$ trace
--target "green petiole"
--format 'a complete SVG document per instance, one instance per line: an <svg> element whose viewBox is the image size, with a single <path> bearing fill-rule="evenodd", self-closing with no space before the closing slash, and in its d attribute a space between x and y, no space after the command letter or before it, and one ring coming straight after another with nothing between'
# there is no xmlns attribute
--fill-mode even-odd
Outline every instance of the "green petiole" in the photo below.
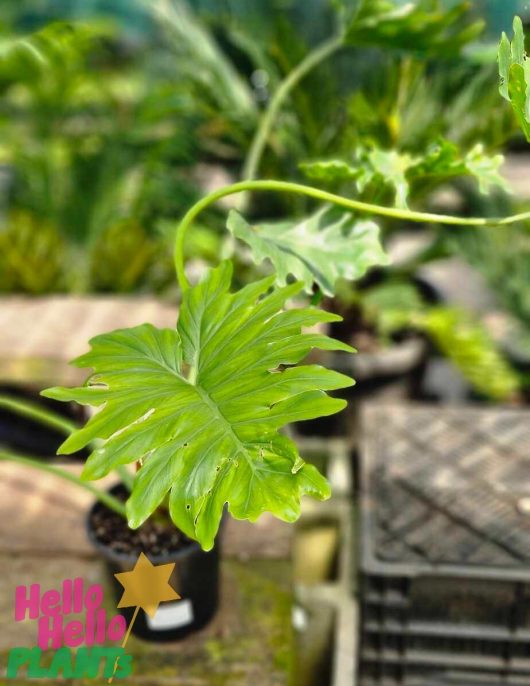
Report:
<svg viewBox="0 0 530 686"><path fill-rule="evenodd" d="M0 449L0 460L3 460L18 463L45 472L50 473L65 480L69 481L92 493L95 497L109 508L121 516L126 517L125 505L119 500L107 492L99 489L88 482L84 481L79 477L64 469L55 466L43 461L13 453L4 449Z"/></svg>
<svg viewBox="0 0 530 686"><path fill-rule="evenodd" d="M184 216L177 229L175 240L174 259L177 277L182 290L187 290L190 285L185 273L183 248L186 232L196 218L201 212L220 199L227 196L247 191L270 191L303 195L353 211L420 223L433 223L456 226L473 226L477 227L511 225L530 218L530 211L502 218L490 218L462 217L421 212L412 210L381 206L343 197L311 186L290 182L270 180L248 180L229 185L206 196L193 205Z"/></svg>

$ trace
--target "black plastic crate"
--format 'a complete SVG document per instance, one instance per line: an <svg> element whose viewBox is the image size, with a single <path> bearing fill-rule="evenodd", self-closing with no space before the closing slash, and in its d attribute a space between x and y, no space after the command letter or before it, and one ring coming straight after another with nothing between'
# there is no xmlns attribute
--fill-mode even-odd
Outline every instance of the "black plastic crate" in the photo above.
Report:
<svg viewBox="0 0 530 686"><path fill-rule="evenodd" d="M530 412L515 410L446 409L438 407L392 406L365 407L363 422L364 443L360 455L360 550L361 584L360 686L371 684L422 684L464 683L491 684L530 683L530 460ZM460 682L447 681L457 672Z"/></svg>
<svg viewBox="0 0 530 686"><path fill-rule="evenodd" d="M378 621L392 620L405 623L411 620L446 623L450 626L466 625L502 627L508 629L511 633L526 629L530 635L530 583L507 580L496 581L491 579L437 575L423 572L414 577L387 577L376 575L364 574L362 581L362 600L366 619Z"/></svg>

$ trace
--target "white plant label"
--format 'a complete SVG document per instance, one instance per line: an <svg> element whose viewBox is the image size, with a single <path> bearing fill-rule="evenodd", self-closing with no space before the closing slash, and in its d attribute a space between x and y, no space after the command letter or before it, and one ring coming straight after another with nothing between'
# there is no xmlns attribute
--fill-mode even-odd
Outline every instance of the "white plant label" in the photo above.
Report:
<svg viewBox="0 0 530 686"><path fill-rule="evenodd" d="M154 617L150 617L146 615L147 626L152 630L167 630L174 629L185 626L193 622L194 616L192 602L188 599L184 599L177 602L161 604L158 609Z"/></svg>

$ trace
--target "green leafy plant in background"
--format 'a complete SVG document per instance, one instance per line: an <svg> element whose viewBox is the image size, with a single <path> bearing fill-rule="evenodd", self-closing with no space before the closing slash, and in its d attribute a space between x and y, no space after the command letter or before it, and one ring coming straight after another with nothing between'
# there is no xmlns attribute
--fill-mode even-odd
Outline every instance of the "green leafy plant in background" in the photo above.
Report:
<svg viewBox="0 0 530 686"><path fill-rule="evenodd" d="M446 140L442 139L427 148L423 156L416 156L391 150L384 150L374 145L369 148L358 147L351 163L344 160L325 160L303 163L300 166L308 178L319 181L336 188L348 183L354 186L361 196L373 196L376 192L381 195L381 189L384 185L389 192L388 200L397 207L407 208L411 197L418 198L450 180L465 177L475 178L481 193L487 194L494 186L506 190L508 186L498 171L504 160L502 155L490 156L486 154L482 145L477 143L467 154L462 154L457 146Z"/></svg>
<svg viewBox="0 0 530 686"><path fill-rule="evenodd" d="M520 388L521 380L499 351L496 343L478 319L467 312L455 307L435 305L428 305L410 283L391 280L385 284L368 289L364 294L362 301L365 316L374 323L382 334L389 337L403 331L413 331L422 333L430 339L439 352L452 362L474 389L484 396L499 401L513 399Z"/></svg>
<svg viewBox="0 0 530 686"><path fill-rule="evenodd" d="M432 113L424 123L432 135L431 120L440 118L438 112L448 110L441 105L449 93L434 88L441 100L437 104L433 97L433 88L425 88L424 69L407 60L403 61L393 98L384 105L384 119L391 111L392 149L384 148L375 141L381 137L376 128L364 143L355 142L350 160L344 157L304 162L299 167L312 181L349 196L354 192L361 201L389 204L407 210L411 202L426 201L435 189L452 181L470 177L476 181L481 194L487 195L492 189L508 190L499 170L504 160L502 155L489 153L482 143L475 143L468 151L440 136L434 143L429 135L424 147L418 146L418 115L423 124L425 111ZM349 9L345 4L336 2L339 19L337 36L310 53L279 85L264 113L243 167L243 177L252 179L258 169L283 105L294 89L310 72L336 52L349 46L385 46L425 57L455 55L481 32L480 23L470 23L467 3L460 3L448 14L434 1L401 6L385 1L373 3L362 2ZM343 275L348 253L341 244L341 229L336 225L327 229L330 240L315 241L313 229L320 221L320 214L289 222L249 224L233 213L227 227L237 237L249 244L257 261L269 259L284 279L288 270L309 282L314 274L323 293L330 295L329 281L316 262L333 256L333 265L328 267L328 273ZM466 315L446 312L444 338L438 335L442 328L433 326L426 332L427 318L417 319L415 330L429 333L431 340L438 338L438 348L456 364L464 375L481 392L495 399L511 397L518 380L484 331L474 337L475 361L482 363L489 359L489 372L497 368L500 377L508 379L506 385L481 382L481 374L472 374L470 357L451 353L451 345L445 345L452 323L455 342L465 327L462 321ZM491 96L492 88L484 97L484 74L480 74L458 102L454 131L458 125L463 142L468 142L470 129L464 122L480 101ZM395 145L401 136L409 103L419 105L410 118L411 139L402 151ZM365 101L367 117L378 121L369 102ZM415 96L419 85L423 86L423 97L407 97L412 88ZM294 242L307 244L307 251L293 249ZM478 332L480 326L476 323L466 327ZM388 90L387 85L380 84L380 91ZM490 119L489 128L496 130ZM359 92L354 105L359 104Z"/></svg>
<svg viewBox="0 0 530 686"><path fill-rule="evenodd" d="M433 308L422 314L421 311L412 321L419 329L423 328L441 352L452 361L472 387L485 397L500 401L515 399L521 386L521 379L500 353L498 347L484 326L466 312L456 308L440 308Z"/></svg>
<svg viewBox="0 0 530 686"><path fill-rule="evenodd" d="M392 3L359 3L350 10L336 2L335 34L318 49L309 53L300 32L274 13L261 37L241 23L227 22L211 30L183 0L159 0L151 8L164 30L166 45L157 48L151 63L141 56L124 65L105 55L114 48L115 34L106 26L83 24L54 24L24 39L10 39L3 44L0 66L0 85L5 94L2 159L14 168L14 182L9 199L10 207L35 214L36 230L41 220L53 226L65 242L68 258L52 290L165 290L170 282L167 265L167 243L158 230L160 216L173 221L198 194L189 168L200 155L212 156L236 166L249 149L241 176L250 178L264 164L263 171L277 178L299 173L292 160L313 159L330 149L342 157L352 149L388 152L387 146L399 141L398 156L422 157L430 146L425 141L447 133L470 149L482 137L494 148L507 132L490 105L480 118L472 115L491 93L486 78L479 89L469 87L470 74L442 88L434 87L423 58L447 58L455 55L480 32L480 22L472 22L463 2L448 18L436 1L401 7ZM383 50L396 49L367 81L381 80L374 96L351 80L344 81L331 57L343 51L348 60L348 73L362 58L365 44ZM154 261L146 259L135 277L130 276L141 260L120 264L119 242L140 254L146 245L153 247ZM23 255L10 252L11 261L2 260L2 270L17 273ZM373 184L367 184L359 196L369 201L391 202L391 198L373 194ZM251 74L265 75L270 101L249 78ZM306 204L283 204L271 209L284 214L285 207L307 210ZM207 222L213 235L222 228L216 214ZM259 143L255 172L248 174L249 160ZM448 110L454 110L461 133L446 119ZM393 129L396 139L386 140L385 132L372 133L374 128ZM316 101L310 96L315 90L324 95ZM358 98L365 98L366 118ZM442 108L450 96L454 107ZM125 226L135 227L125 239ZM427 46L429 32L437 39ZM43 281L38 290L45 293L47 281ZM467 93L477 92L470 103ZM121 234L120 241L106 240ZM272 153L262 159L268 147ZM349 194L351 189L335 188ZM388 43L389 32L396 36Z"/></svg>
<svg viewBox="0 0 530 686"><path fill-rule="evenodd" d="M530 142L530 68L525 49L525 39L522 22L519 17L515 17L513 25L514 37L511 43L508 38L503 32L498 55L500 82L499 90L502 96L510 102L519 124L529 142Z"/></svg>
<svg viewBox="0 0 530 686"><path fill-rule="evenodd" d="M488 150L499 146L512 131L492 89L494 76L491 65L482 67L469 58L449 69L437 69L437 61L453 59L479 35L483 24L472 20L469 3L461 2L448 14L439 2L406 3L353 3L350 12L340 3L335 3L334 33L314 49L308 49L301 34L283 13L273 12L266 19L260 15L259 30L249 19L247 24L220 9L217 19L213 18L211 31L184 0L162 0L154 5L177 59L177 73L183 81L188 80L196 101L206 116L200 135L210 151L233 163L243 157L241 179L253 178L260 170L274 177L294 176L298 172L292 160L311 159L328 152L341 157L354 147L371 143L414 153L423 152L433 139L445 136L470 149L479 141L486 142ZM388 42L388 31L396 35L395 40Z"/></svg>
<svg viewBox="0 0 530 686"><path fill-rule="evenodd" d="M53 388L43 394L66 401L72 400L100 408L83 428L72 431L60 450L67 454L87 444L94 448L85 465L84 479L97 479L114 469L123 476L123 466L134 461L138 468L133 478L128 472L123 477L133 490L124 511L131 527L137 527L162 504L167 504L172 521L207 550L212 547L224 506L236 518L254 520L266 511L290 522L298 517L301 495L327 498L330 489L324 478L300 458L296 445L279 432L289 421L304 420L340 411L345 402L328 397L326 392L351 385L349 378L315 365L296 366L314 348L350 352L350 347L321 334L302 332L304 327L337 320L337 316L291 300L305 289L318 292L318 284L334 293L338 277L359 278L370 267L387 260L376 241L376 228L359 219L360 214L396 220L464 227L508 226L530 219L530 212L502 218L461 217L419 212L411 209L375 204L305 185L277 180L248 180L225 187L198 200L183 217L175 233L174 266L183 295L176 328L159 330L149 324L104 334L91 340L91 350L76 361L76 365L93 369L84 386L75 389ZM224 197L252 191L298 194L340 209L348 216L340 221L324 208L311 221L284 229L287 245L274 227L253 227L234 213L230 219L232 231L247 240L257 262L266 257L272 265L271 275L231 292L232 265L225 261L192 286L186 272L184 241L200 215ZM424 325L442 346L467 345L460 351L489 371L491 363L475 353L477 337L456 320L451 323L449 336L438 310L424 311ZM338 263L333 269L310 251L319 240L343 247L350 240L353 264ZM109 506L123 513L123 505L103 494ZM4 451L0 456L30 463ZM499 382L494 393L503 394L506 388ZM309 246L298 238L310 236Z"/></svg>
<svg viewBox="0 0 530 686"><path fill-rule="evenodd" d="M450 12L443 11L439 2L432 0L425 0L400 6L394 2L383 0L363 0L353 5L348 1L334 3L337 10L336 34L310 52L280 83L263 114L259 127L250 146L243 170L243 178L250 179L255 177L264 151L271 137L272 130L284 103L301 81L317 67L336 53L353 46L390 48L402 50L427 56L457 54L461 48L479 35L483 27L481 22L470 22L468 3L460 3Z"/></svg>
<svg viewBox="0 0 530 686"><path fill-rule="evenodd" d="M530 277L530 230L528 224L522 224L504 232L494 227L479 233L467 230L451 237L450 244L454 252L464 256L469 263L481 273L499 305L510 318L503 343L519 357L521 353L528 359L530 352L530 294L528 286Z"/></svg>
<svg viewBox="0 0 530 686"><path fill-rule="evenodd" d="M42 221L38 223L33 215L22 211L13 211L7 216L5 229L0 230L0 291L13 292L20 291L37 295L60 290L64 287L64 277L63 262L67 253L65 242L54 226Z"/></svg>
<svg viewBox="0 0 530 686"><path fill-rule="evenodd" d="M113 55L115 34L106 26L51 24L27 37L10 39L0 47L0 88L3 92L0 125L3 136L0 157L10 178L6 191L9 210L31 215L37 242L49 241L48 252L53 252L52 230L65 246L61 278L51 282L43 270L36 271L31 292L51 290L124 290L141 288L150 277L152 265L143 253L148 244L156 254L168 246L156 229L161 216L177 217L197 194L186 170L193 156L192 118L185 90L161 78L152 78L142 60L117 60ZM1 271L13 274L13 284L25 291L24 255L15 244L0 256ZM0 227L0 235L10 233L7 220ZM132 257L126 261L120 250L125 245ZM126 238L125 226L131 227Z"/></svg>
<svg viewBox="0 0 530 686"><path fill-rule="evenodd" d="M530 276L530 239L529 224L523 223L506 230L491 227L484 231L464 230L450 236L449 247L453 253L463 256L483 277L497 303L507 316L507 321L503 322L497 334L505 348L515 360L527 364L530 354L530 293L528 287ZM501 95L511 103L515 117L528 140L530 128L529 62L525 50L525 39L521 19L516 16L513 23L514 35L511 43L506 34L502 35L498 56L500 81L499 88ZM523 377L525 388L529 385L529 376Z"/></svg>
<svg viewBox="0 0 530 686"><path fill-rule="evenodd" d="M178 77L184 82L191 85L194 99L200 108L204 123L202 134L213 151L217 150L222 155L222 145L213 141L224 138L233 143L245 144L249 134L255 127L258 115L258 109L251 86L218 44L214 37L204 24L193 12L186 2L166 0L157 0L153 6L154 12L165 32L172 50L177 60Z"/></svg>
<svg viewBox="0 0 530 686"><path fill-rule="evenodd" d="M410 2L400 5L390 0L362 0L353 11L348 12L348 0L338 4L342 21L344 42L359 45L382 45L401 49L413 46L414 50L421 51L427 54L434 52L444 51L456 53L483 30L482 22L469 23L469 3L459 3L448 11L434 0L422 0L416 3Z"/></svg>

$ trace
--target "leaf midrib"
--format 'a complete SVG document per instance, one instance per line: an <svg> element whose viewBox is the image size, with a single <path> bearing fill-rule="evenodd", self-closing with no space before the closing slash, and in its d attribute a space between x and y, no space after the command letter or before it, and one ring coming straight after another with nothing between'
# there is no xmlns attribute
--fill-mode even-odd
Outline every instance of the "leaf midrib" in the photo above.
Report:
<svg viewBox="0 0 530 686"><path fill-rule="evenodd" d="M213 400L205 389L198 385L195 387L203 400L222 423L225 430L223 434L228 435L232 438L238 449L234 456L242 454L246 460L253 473L256 470L252 459L248 454L248 449L235 432L231 423L224 415L218 405Z"/></svg>

